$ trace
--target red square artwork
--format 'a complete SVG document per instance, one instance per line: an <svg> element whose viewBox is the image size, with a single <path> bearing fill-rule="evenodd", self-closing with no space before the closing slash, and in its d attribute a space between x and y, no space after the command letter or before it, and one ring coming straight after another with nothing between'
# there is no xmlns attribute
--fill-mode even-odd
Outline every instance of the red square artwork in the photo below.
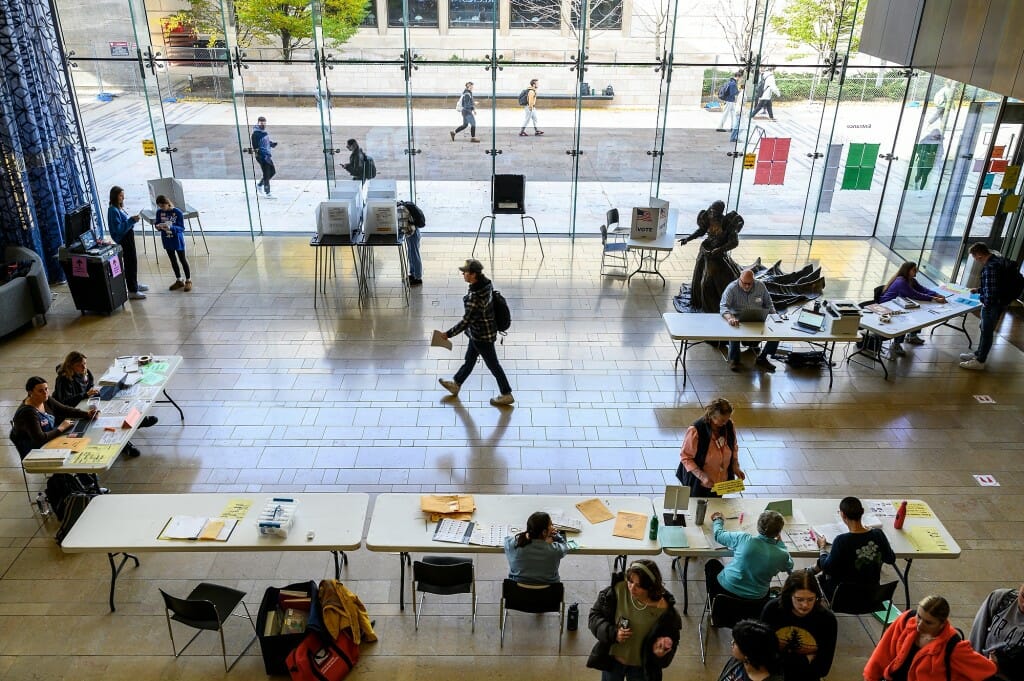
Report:
<svg viewBox="0 0 1024 681"><path fill-rule="evenodd" d="M990 172L1005 172L1008 164L1008 160L992 160L990 163Z"/></svg>

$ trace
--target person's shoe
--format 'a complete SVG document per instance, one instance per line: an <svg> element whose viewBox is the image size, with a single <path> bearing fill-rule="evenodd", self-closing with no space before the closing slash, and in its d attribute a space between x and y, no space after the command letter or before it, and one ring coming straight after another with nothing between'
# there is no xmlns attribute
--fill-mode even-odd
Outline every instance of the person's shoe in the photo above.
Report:
<svg viewBox="0 0 1024 681"><path fill-rule="evenodd" d="M147 292L150 288L147 284L138 283L137 286L137 290L143 292Z"/></svg>
<svg viewBox="0 0 1024 681"><path fill-rule="evenodd" d="M734 372L738 372L740 370L741 364L738 360L729 361L729 369Z"/></svg>
<svg viewBox="0 0 1024 681"><path fill-rule="evenodd" d="M515 400L512 394L508 393L499 395L490 399L490 404L493 406L508 406L513 404Z"/></svg>
<svg viewBox="0 0 1024 681"><path fill-rule="evenodd" d="M967 352L959 354L959 359L962 363L976 358L976 355L972 352Z"/></svg>
<svg viewBox="0 0 1024 681"><path fill-rule="evenodd" d="M409 286L413 287L422 285L422 279L418 278L415 278L410 275L408 280Z"/></svg>
<svg viewBox="0 0 1024 681"><path fill-rule="evenodd" d="M276 197L272 195L268 190L265 194L265 198L268 199L275 199Z"/></svg>
<svg viewBox="0 0 1024 681"><path fill-rule="evenodd" d="M456 133L453 131L449 131L450 137L451 137L451 141L454 142L456 137Z"/></svg>
<svg viewBox="0 0 1024 681"><path fill-rule="evenodd" d="M777 119L771 117L767 120L769 120L769 122L777 122Z"/></svg>
<svg viewBox="0 0 1024 681"><path fill-rule="evenodd" d="M101 495L105 495L110 493L110 492L109 488L104 487L100 487L96 489Z"/></svg>
<svg viewBox="0 0 1024 681"><path fill-rule="evenodd" d="M447 390L453 395L457 396L459 393L461 388L460 384L456 383L455 381L444 379L439 379L439 383Z"/></svg>
<svg viewBox="0 0 1024 681"><path fill-rule="evenodd" d="M131 300L143 300L147 298L145 294L140 291L134 292L129 292L127 297Z"/></svg>
<svg viewBox="0 0 1024 681"><path fill-rule="evenodd" d="M891 351L893 355L900 356L906 356L906 351L900 343L893 341L891 345Z"/></svg>
<svg viewBox="0 0 1024 681"><path fill-rule="evenodd" d="M905 342L912 345L923 345L926 341L917 334L909 335L906 338Z"/></svg>
<svg viewBox="0 0 1024 681"><path fill-rule="evenodd" d="M473 143L480 143L480 139L478 138L473 137L470 141Z"/></svg>
<svg viewBox="0 0 1024 681"><path fill-rule="evenodd" d="M985 368L985 362L980 362L977 358L973 358L966 361L961 362L959 366L964 369L979 371L983 371Z"/></svg>
<svg viewBox="0 0 1024 681"><path fill-rule="evenodd" d="M170 291L174 291L183 288L185 284L179 279L174 282L169 288Z"/></svg>
<svg viewBox="0 0 1024 681"><path fill-rule="evenodd" d="M141 422L139 427L142 428L152 427L158 423L158 418L154 416L146 416Z"/></svg>
<svg viewBox="0 0 1024 681"><path fill-rule="evenodd" d="M528 136L528 134L524 131L526 130L521 130L519 134L519 136Z"/></svg>
<svg viewBox="0 0 1024 681"><path fill-rule="evenodd" d="M546 134L542 131L538 130L535 129L535 131L534 135L536 136L540 136Z"/></svg>
<svg viewBox="0 0 1024 681"><path fill-rule="evenodd" d="M776 367L768 358L763 356L759 356L755 361L755 366L759 368L768 373L775 373Z"/></svg>
<svg viewBox="0 0 1024 681"><path fill-rule="evenodd" d="M126 446L125 451L128 456L133 458L141 456L141 451L136 447L130 443Z"/></svg>
<svg viewBox="0 0 1024 681"><path fill-rule="evenodd" d="M184 284L183 289L186 293L187 292L191 291L193 286L191 280L186 280Z"/></svg>

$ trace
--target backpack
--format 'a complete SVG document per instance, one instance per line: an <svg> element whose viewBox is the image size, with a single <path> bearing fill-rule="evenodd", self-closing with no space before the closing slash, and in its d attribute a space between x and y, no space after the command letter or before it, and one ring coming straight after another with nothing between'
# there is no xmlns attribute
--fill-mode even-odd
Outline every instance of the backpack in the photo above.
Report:
<svg viewBox="0 0 1024 681"><path fill-rule="evenodd" d="M414 203L410 201L399 201L398 205L404 208L407 214L407 218L417 229L425 227L425 216L422 210Z"/></svg>
<svg viewBox="0 0 1024 681"><path fill-rule="evenodd" d="M47 500L55 515L62 523L55 536L56 542L60 544L70 531L92 499L100 493L95 477L90 475L55 474L48 478L45 492Z"/></svg>
<svg viewBox="0 0 1024 681"><path fill-rule="evenodd" d="M1024 291L1024 277L1019 270L1015 262L1005 257L1001 257L997 265L997 284L1000 297L1000 303L1004 305L1008 305L1020 297Z"/></svg>
<svg viewBox="0 0 1024 681"><path fill-rule="evenodd" d="M373 158L367 155L364 156L363 179L374 179L377 175L377 169Z"/></svg>
<svg viewBox="0 0 1024 681"><path fill-rule="evenodd" d="M518 100L519 105L528 106L529 102L529 88L523 89L519 95Z"/></svg>
<svg viewBox="0 0 1024 681"><path fill-rule="evenodd" d="M496 326L499 332L507 332L511 324L511 313L506 299L499 291L495 290L492 293L492 305Z"/></svg>
<svg viewBox="0 0 1024 681"><path fill-rule="evenodd" d="M719 99L724 100L728 96L729 92L730 81L727 80L718 90L717 95Z"/></svg>
<svg viewBox="0 0 1024 681"><path fill-rule="evenodd" d="M754 91L754 99L759 100L762 96L765 90L765 78L762 78L756 85Z"/></svg>
<svg viewBox="0 0 1024 681"><path fill-rule="evenodd" d="M457 112L461 113L463 110L462 102L463 100L463 95L459 95L459 97L458 97L454 108Z"/></svg>
<svg viewBox="0 0 1024 681"><path fill-rule="evenodd" d="M329 640L329 634L312 629L299 645L287 657L287 669L293 681L339 681L347 676L359 659L359 650L347 629L342 631L335 641Z"/></svg>

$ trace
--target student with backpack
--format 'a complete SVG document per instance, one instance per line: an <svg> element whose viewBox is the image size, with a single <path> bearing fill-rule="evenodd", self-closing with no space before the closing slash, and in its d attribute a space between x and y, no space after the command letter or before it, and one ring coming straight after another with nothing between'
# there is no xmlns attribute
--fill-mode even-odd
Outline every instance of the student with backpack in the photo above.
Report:
<svg viewBox="0 0 1024 681"><path fill-rule="evenodd" d="M399 201L398 205L404 214L404 221L401 228L405 238L409 269L408 280L409 286L422 286L422 260L420 254L420 229L425 226L425 216L422 210L414 203L410 201Z"/></svg>
<svg viewBox="0 0 1024 681"><path fill-rule="evenodd" d="M537 120L536 112L537 92L539 83L539 79L532 79L528 88L524 89L520 94L517 102L524 107L524 118L519 136L527 136L526 129L527 125L532 121L535 132L535 136L540 136L545 133L539 130Z"/></svg>
<svg viewBox="0 0 1024 681"><path fill-rule="evenodd" d="M723 112L717 130L719 132L724 132L731 131L735 126L737 117L736 104L737 98L740 90L738 80L743 74L743 70L738 70L720 87L717 94L720 101L723 102Z"/></svg>
<svg viewBox="0 0 1024 681"><path fill-rule="evenodd" d="M496 300L504 300L493 288L492 282L484 276L482 262L468 258L459 269L469 288L464 300L464 316L459 322L444 333L447 338L451 338L465 331L469 339L464 363L452 380L439 379L439 383L453 395L458 395L462 385L474 369L478 358L482 359L498 383L499 395L489 400L492 406L508 406L514 403L511 386L496 356L495 342L502 325L496 313Z"/></svg>
<svg viewBox="0 0 1024 681"><path fill-rule="evenodd" d="M751 112L750 117L751 118L758 114L761 110L765 110L772 122L776 121L773 111L773 97L781 96L781 92L777 86L774 73L774 67L766 67L763 78L759 81L755 87L754 98L757 102Z"/></svg>
<svg viewBox="0 0 1024 681"><path fill-rule="evenodd" d="M985 681L996 673L996 665L983 655L977 652L949 622L950 607L945 598L935 595L928 595L918 604L917 608L904 612L886 630L870 658L863 672L864 681L893 681L897 679L908 681Z"/></svg>
<svg viewBox="0 0 1024 681"><path fill-rule="evenodd" d="M1024 292L1024 280L1015 263L989 249L987 245L981 242L975 242L969 249L970 256L982 267L980 286L971 290L972 293L978 293L982 304L979 341L976 351L960 354L960 367L964 369L980 371L985 369L988 354L993 343L994 331L1007 307Z"/></svg>
<svg viewBox="0 0 1024 681"><path fill-rule="evenodd" d="M346 148L350 153L349 162L341 166L351 175L352 179L365 183L364 181L375 178L377 173L374 160L363 151L355 139L347 139Z"/></svg>
<svg viewBox="0 0 1024 681"><path fill-rule="evenodd" d="M456 105L456 109L462 116L462 125L450 132L451 140L454 142L458 133L469 127L471 134L470 142L477 143L481 142L476 135L475 104L472 92L473 86L473 82L466 82L465 88Z"/></svg>

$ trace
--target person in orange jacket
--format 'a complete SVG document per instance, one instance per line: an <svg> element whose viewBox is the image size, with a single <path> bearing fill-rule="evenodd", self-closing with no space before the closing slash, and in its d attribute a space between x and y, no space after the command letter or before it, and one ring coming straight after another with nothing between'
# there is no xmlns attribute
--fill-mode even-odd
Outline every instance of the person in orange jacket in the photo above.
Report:
<svg viewBox="0 0 1024 681"><path fill-rule="evenodd" d="M908 681L943 681L947 679L946 665L951 666L952 678L964 681L984 681L996 674L996 665L990 660L974 650L969 641L961 640L953 645L951 652L947 657L947 643L958 634L948 620L950 609L948 602L941 596L929 595L918 604L917 609L904 612L885 632L871 656L863 672L864 681L887 681L898 678Z"/></svg>

